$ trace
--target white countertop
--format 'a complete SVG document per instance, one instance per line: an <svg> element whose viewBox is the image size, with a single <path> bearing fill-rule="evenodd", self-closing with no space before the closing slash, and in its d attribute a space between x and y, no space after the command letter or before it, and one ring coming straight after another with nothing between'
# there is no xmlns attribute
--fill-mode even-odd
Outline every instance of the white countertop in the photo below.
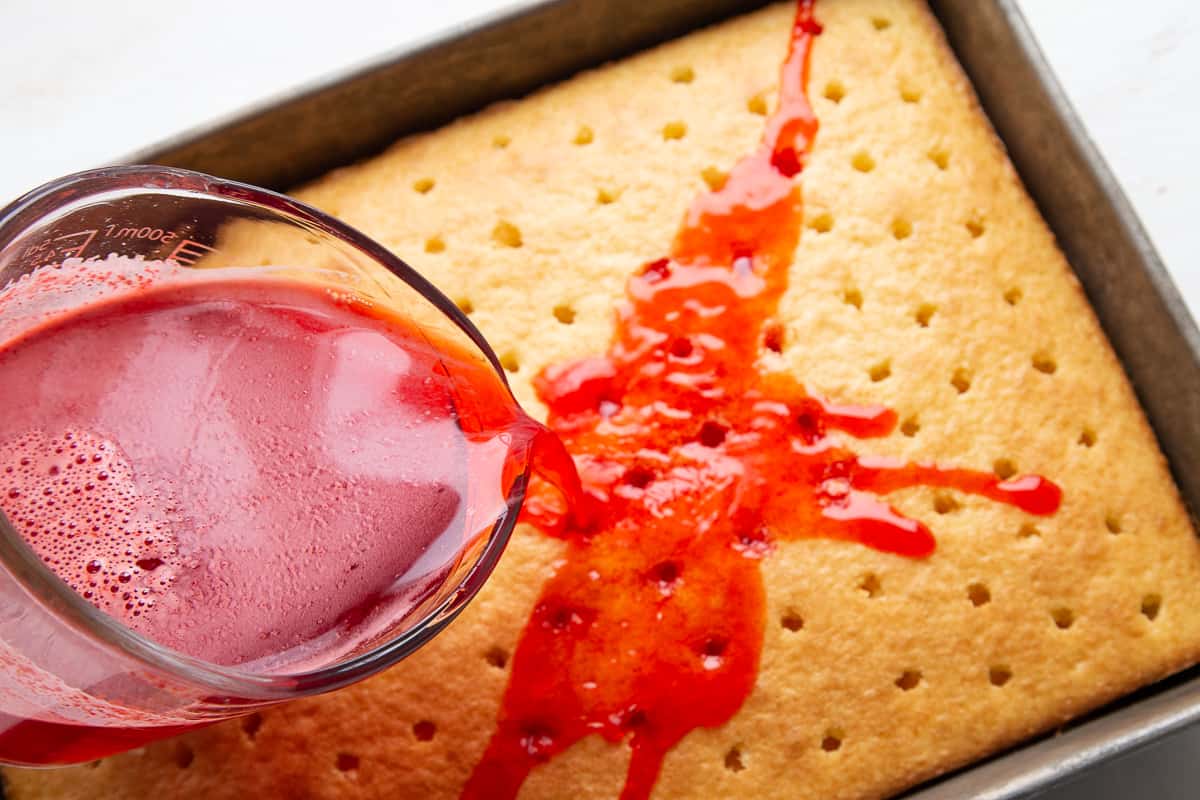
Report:
<svg viewBox="0 0 1200 800"><path fill-rule="evenodd" d="M5 40L0 56L0 205L44 181L73 171L110 162L144 146L308 80L348 66L507 5L503 0L441 0L430 4L381 0L344 0L315 14L293 0L211 0L166 4L149 0L98 3L93 0L7 0L3 8ZM1132 202L1194 313L1200 316L1200 77L1200 7L1189 0L1152 0L1134 4L1112 0L1020 0L1020 4L1074 105ZM1107 766L1075 785L1046 795L1047 800L1114 800L1138 796L1182 800L1200 794L1200 730Z"/></svg>

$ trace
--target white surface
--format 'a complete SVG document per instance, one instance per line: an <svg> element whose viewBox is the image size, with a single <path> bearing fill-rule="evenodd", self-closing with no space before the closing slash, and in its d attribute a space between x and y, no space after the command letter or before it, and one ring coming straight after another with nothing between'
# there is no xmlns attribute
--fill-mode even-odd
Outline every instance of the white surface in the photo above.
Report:
<svg viewBox="0 0 1200 800"><path fill-rule="evenodd" d="M1200 160L1194 151L1200 126L1200 7L1191 0L1152 0L1136 3L1107 0L1021 0L1020 5L1078 113L1133 204L1195 315L1200 316L1200 233L1195 219L1200 207Z"/></svg>
<svg viewBox="0 0 1200 800"><path fill-rule="evenodd" d="M159 1L4 0L0 72L0 204L47 179L119 158L131 151L285 89L506 5L502 0L439 0L435 3L356 0L313 6L295 2L228 0L165 4ZM1200 9L1189 0L1153 0L1136 3L1114 0L1021 0L1020 4L1085 123L1142 218L1195 315L1200 308L1200 225L1193 219L1200 211L1200 161L1195 144L1200 125ZM1169 745L1112 765L1072 789L1053 793L1054 798L1195 797L1200 779L1200 734L1186 734Z"/></svg>

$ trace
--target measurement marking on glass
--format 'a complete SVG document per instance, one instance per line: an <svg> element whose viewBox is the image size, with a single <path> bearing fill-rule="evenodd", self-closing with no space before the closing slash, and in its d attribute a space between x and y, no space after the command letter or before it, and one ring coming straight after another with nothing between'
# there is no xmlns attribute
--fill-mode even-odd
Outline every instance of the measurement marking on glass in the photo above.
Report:
<svg viewBox="0 0 1200 800"><path fill-rule="evenodd" d="M171 254L167 256L167 260L173 260L186 266L190 266L209 253L215 253L217 249L189 239L184 239L175 248Z"/></svg>
<svg viewBox="0 0 1200 800"><path fill-rule="evenodd" d="M80 230L46 239L32 245L25 251L24 259L45 263L73 258L83 259L88 248L102 247L106 243L139 241L152 242L164 245L175 243L172 250L165 258L189 267L208 254L217 252L215 248L190 238L179 238L189 231L175 231L159 227L128 224L117 222L95 229ZM147 251L141 255L151 257Z"/></svg>
<svg viewBox="0 0 1200 800"><path fill-rule="evenodd" d="M105 226L105 238L126 239L134 239L164 242L172 241L178 236L177 232L151 226L144 226L112 224Z"/></svg>
<svg viewBox="0 0 1200 800"><path fill-rule="evenodd" d="M82 254L91 243L99 231L96 229L90 229L62 235L55 238L51 241L55 242L80 236L87 235L87 238L80 245L62 252L62 258L68 258L75 257L82 258Z"/></svg>

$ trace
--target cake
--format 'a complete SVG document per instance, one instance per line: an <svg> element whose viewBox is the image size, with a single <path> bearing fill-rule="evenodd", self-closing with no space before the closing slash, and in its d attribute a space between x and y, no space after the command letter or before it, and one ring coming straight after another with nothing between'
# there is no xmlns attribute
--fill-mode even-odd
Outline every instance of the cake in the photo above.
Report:
<svg viewBox="0 0 1200 800"><path fill-rule="evenodd" d="M920 484L885 494L900 515L926 523L937 549L914 558L837 539L782 536L754 562L766 589L761 644L752 687L726 721L691 728L664 754L653 797L880 798L1043 732L1200 659L1200 546L1138 403L1073 274L1023 189L928 10L917 0L826 0L818 5L808 93L821 128L802 165L803 229L790 261L763 370L791 376L816 398L895 409L895 430L886 436L848 439L857 454L994 471L999 479L1042 474L1061 488L1061 506L1041 514L973 494ZM722 189L734 164L757 148L775 104L796 6L787 2L747 15L402 142L365 163L339 170L296 194L390 246L453 297L494 344L521 404L544 418L545 370L607 351L628 282L669 252L692 198ZM459 797L496 734L527 626L539 612L542 589L567 560L567 544L528 524L519 526L495 574L461 618L417 654L382 675L334 694L295 702L89 765L53 771L6 771L11 797ZM630 743L590 735L534 767L520 786L520 798L610 798L619 795L630 764Z"/></svg>

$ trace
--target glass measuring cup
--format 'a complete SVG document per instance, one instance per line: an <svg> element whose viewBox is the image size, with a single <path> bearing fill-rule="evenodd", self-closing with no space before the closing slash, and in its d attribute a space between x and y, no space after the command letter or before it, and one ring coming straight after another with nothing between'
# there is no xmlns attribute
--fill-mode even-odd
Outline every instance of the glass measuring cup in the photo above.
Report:
<svg viewBox="0 0 1200 800"><path fill-rule="evenodd" d="M383 309L411 324L447 357L441 362L463 419L484 420L470 434L506 457L493 461L495 474L481 476L470 501L476 517L464 523L462 540L436 543L424 557L434 578L405 613L301 664L253 670L211 663L159 645L92 606L53 572L0 513L0 763L40 765L82 762L279 701L335 689L373 674L406 656L442 629L478 590L496 563L516 520L540 429L516 407L495 354L463 314L431 284L381 246L326 215L282 195L196 173L159 167L115 167L71 175L28 193L0 213L0 351L22 333L80 308L167 282L219 279L224 274L254 274L313 286ZM9 403L21 403L19 387L10 387Z"/></svg>

